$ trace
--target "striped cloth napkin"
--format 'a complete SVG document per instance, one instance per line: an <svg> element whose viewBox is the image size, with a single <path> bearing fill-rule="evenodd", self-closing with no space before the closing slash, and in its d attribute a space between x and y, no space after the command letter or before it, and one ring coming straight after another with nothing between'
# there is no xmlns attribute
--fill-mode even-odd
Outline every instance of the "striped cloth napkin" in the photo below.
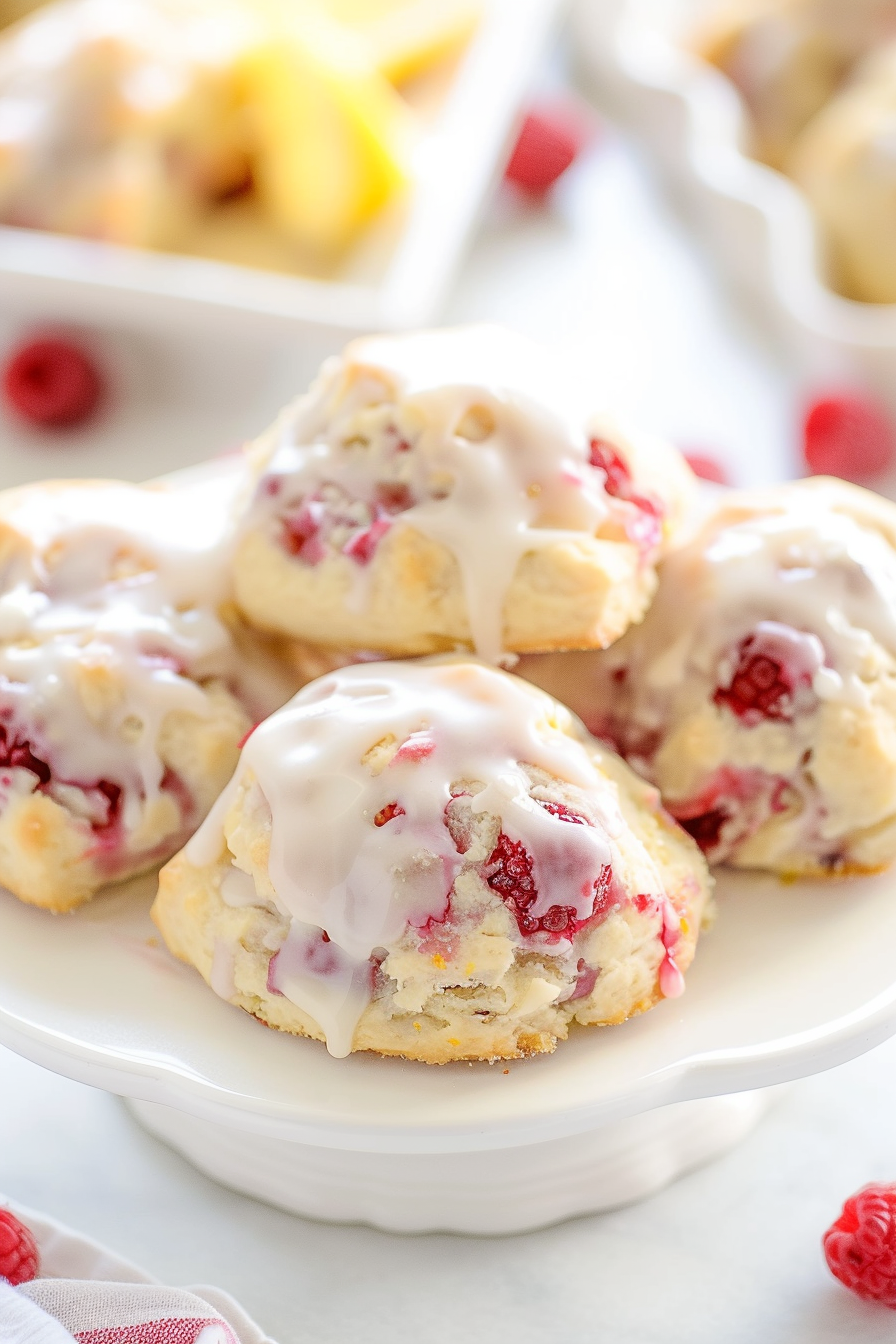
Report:
<svg viewBox="0 0 896 1344"><path fill-rule="evenodd" d="M40 1254L40 1276L15 1286L0 1277L0 1344L273 1344L236 1302L220 1289L204 1285L185 1288L168 1288L104 1248L49 1219L0 1199L0 1206L9 1209L32 1232Z"/></svg>

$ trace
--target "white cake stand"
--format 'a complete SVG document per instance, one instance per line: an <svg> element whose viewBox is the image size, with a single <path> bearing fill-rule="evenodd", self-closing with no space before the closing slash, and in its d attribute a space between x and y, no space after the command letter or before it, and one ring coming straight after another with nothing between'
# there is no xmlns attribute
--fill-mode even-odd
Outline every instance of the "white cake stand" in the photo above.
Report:
<svg viewBox="0 0 896 1344"><path fill-rule="evenodd" d="M426 1066L365 1056L334 1061L319 1044L280 1035L216 998L194 971L175 962L161 945L147 915L154 883L145 879L104 895L72 917L51 917L0 893L0 1042L60 1073L124 1096L141 1122L211 1176L237 1189L314 1218L367 1222L392 1231L512 1232L617 1205L655 1191L678 1174L723 1151L747 1133L765 1107L767 1094L753 1091L823 1070L866 1051L896 1031L896 874L828 884L782 885L773 879L726 875L719 881L719 921L702 943L684 995L619 1028L579 1031L552 1056L502 1065Z"/></svg>

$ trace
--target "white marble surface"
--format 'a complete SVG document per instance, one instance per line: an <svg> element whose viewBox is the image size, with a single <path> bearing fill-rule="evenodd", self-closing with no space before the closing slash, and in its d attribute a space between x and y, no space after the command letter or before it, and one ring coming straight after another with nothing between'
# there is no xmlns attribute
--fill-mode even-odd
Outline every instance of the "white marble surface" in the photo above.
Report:
<svg viewBox="0 0 896 1344"><path fill-rule="evenodd" d="M171 1283L211 1281L232 1292L281 1344L440 1344L582 1340L632 1344L826 1344L892 1340L896 1318L853 1299L828 1277L818 1239L847 1194L870 1178L896 1179L894 1125L896 1042L784 1093L757 1132L732 1154L639 1206L518 1237L490 1240L444 1237L398 1238L366 1229L309 1224L217 1188L140 1130L114 1098L49 1074L0 1050L0 1190L86 1231ZM494 206L452 299L448 320L502 319L556 344L578 344L596 383L681 443L712 448L727 460L737 481L755 484L791 470L800 388L784 357L718 287L668 211L635 154L609 134L560 189L549 211L528 211L503 200ZM233 350L226 365L241 424L263 419L283 390L260 382L256 357ZM34 476L108 463L83 442L34 452ZM30 474L27 444L15 447L15 475Z"/></svg>
<svg viewBox="0 0 896 1344"><path fill-rule="evenodd" d="M893 1119L896 1042L843 1067L794 1086L780 1096L760 1128L732 1153L637 1206L520 1236L480 1240L445 1236L397 1237L360 1227L336 1227L302 1221L217 1187L136 1126L117 1099L55 1076L0 1050L0 1191L76 1226L170 1283L213 1282L232 1293L280 1344L504 1344L534 1344L571 1339L620 1344L879 1344L894 1339L894 1314L857 1301L829 1276L820 1253L820 1237L848 1193L867 1180L896 1178Z"/></svg>

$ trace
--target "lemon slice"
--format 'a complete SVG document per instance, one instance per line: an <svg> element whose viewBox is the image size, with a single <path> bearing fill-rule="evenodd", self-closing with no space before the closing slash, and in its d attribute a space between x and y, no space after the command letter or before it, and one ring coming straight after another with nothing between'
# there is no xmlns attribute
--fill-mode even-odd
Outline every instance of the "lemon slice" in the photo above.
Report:
<svg viewBox="0 0 896 1344"><path fill-rule="evenodd" d="M274 223L303 244L324 253L343 248L407 181L413 122L407 106L368 57L360 38L311 6L255 0L252 7L265 21L238 60L235 73L241 100L250 118L254 143L255 184L260 201Z"/></svg>

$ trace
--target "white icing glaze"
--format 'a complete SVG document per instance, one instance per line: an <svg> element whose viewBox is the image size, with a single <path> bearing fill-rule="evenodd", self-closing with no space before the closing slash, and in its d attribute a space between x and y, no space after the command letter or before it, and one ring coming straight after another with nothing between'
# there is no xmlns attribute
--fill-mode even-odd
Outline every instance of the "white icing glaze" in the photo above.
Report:
<svg viewBox="0 0 896 1344"><path fill-rule="evenodd" d="M357 1021L372 992L371 958L400 939L406 929L444 920L462 858L446 825L445 812L454 792L469 792L472 811L499 817L508 840L522 843L532 858L538 897L530 912L537 918L553 906L573 907L579 920L593 911L595 878L615 860L624 825L614 785L601 773L581 737L564 711L534 688L478 663L457 660L432 663L388 663L348 667L314 682L251 734L234 779L184 852L196 868L215 863L223 853L225 820L241 790L258 791L269 806L271 822L268 874L279 910L291 922L287 939L270 966L269 989L287 996L322 1025L331 1054L348 1054ZM524 764L586 791L596 825L568 824L536 802ZM645 857L670 951L678 925L655 869ZM531 946L547 957L569 958L571 940L536 935ZM243 903L247 895L228 872L221 890L228 903ZM677 992L671 951L664 980L669 993ZM378 826L374 820L392 805L404 810Z"/></svg>
<svg viewBox="0 0 896 1344"><path fill-rule="evenodd" d="M896 550L858 506L854 516L837 486L795 485L765 497L731 495L695 538L662 562L658 594L644 622L605 653L525 660L520 671L570 703L596 732L606 732L640 771L660 786L673 813L688 820L722 807L739 821L723 848L711 848L716 860L725 859L771 817L795 806L787 825L791 844L827 863L837 856L838 823L813 775L812 758L818 747L824 706L869 709L881 679L896 673ZM780 719L757 712L733 712L723 694L730 689L747 638L759 654L779 663L792 687L787 712ZM868 807L867 826L883 820Z"/></svg>
<svg viewBox="0 0 896 1344"><path fill-rule="evenodd" d="M282 416L247 527L263 526L278 537L284 510L305 501L314 528L325 514L337 519L327 545L351 556L360 525L376 540L391 526L410 526L446 546L460 567L475 650L486 661L501 662L503 601L520 560L525 553L599 532L609 520L615 522L617 539L635 507L606 493L604 471L590 462L590 438L618 438L618 429L595 422L584 389L566 385L547 353L498 328L480 327L354 341L342 359L329 360L313 390ZM358 564L351 604L363 605L367 569ZM309 562L323 559L327 548L319 545ZM645 558L653 558L655 544L645 547ZM387 500L401 496L400 507Z"/></svg>
<svg viewBox="0 0 896 1344"><path fill-rule="evenodd" d="M725 526L714 519L694 542L668 558L661 568L661 590L642 629L630 635L629 646L635 653L644 690L692 685L694 673L726 685L725 659L743 637L764 622L790 628L795 661L813 674L813 687L820 698L866 703L865 683L875 666L874 643L896 658L896 554L882 535L846 514L824 506L820 498L789 493L787 510L764 513ZM696 614L682 631L682 610Z"/></svg>
<svg viewBox="0 0 896 1344"><path fill-rule="evenodd" d="M236 669L232 640L216 611L227 595L234 498L243 485L240 471L225 470L180 488L142 487L103 482L53 485L8 496L4 516L9 527L0 564L0 714L8 748L25 741L53 773L45 791L77 815L102 822L110 800L95 787L103 781L122 788L120 821L127 833L138 829L146 804L158 796L166 769L158 754L158 736L165 718L175 710L206 718L212 709L198 680L215 677L233 679ZM21 788L20 765L0 771L0 794Z"/></svg>

